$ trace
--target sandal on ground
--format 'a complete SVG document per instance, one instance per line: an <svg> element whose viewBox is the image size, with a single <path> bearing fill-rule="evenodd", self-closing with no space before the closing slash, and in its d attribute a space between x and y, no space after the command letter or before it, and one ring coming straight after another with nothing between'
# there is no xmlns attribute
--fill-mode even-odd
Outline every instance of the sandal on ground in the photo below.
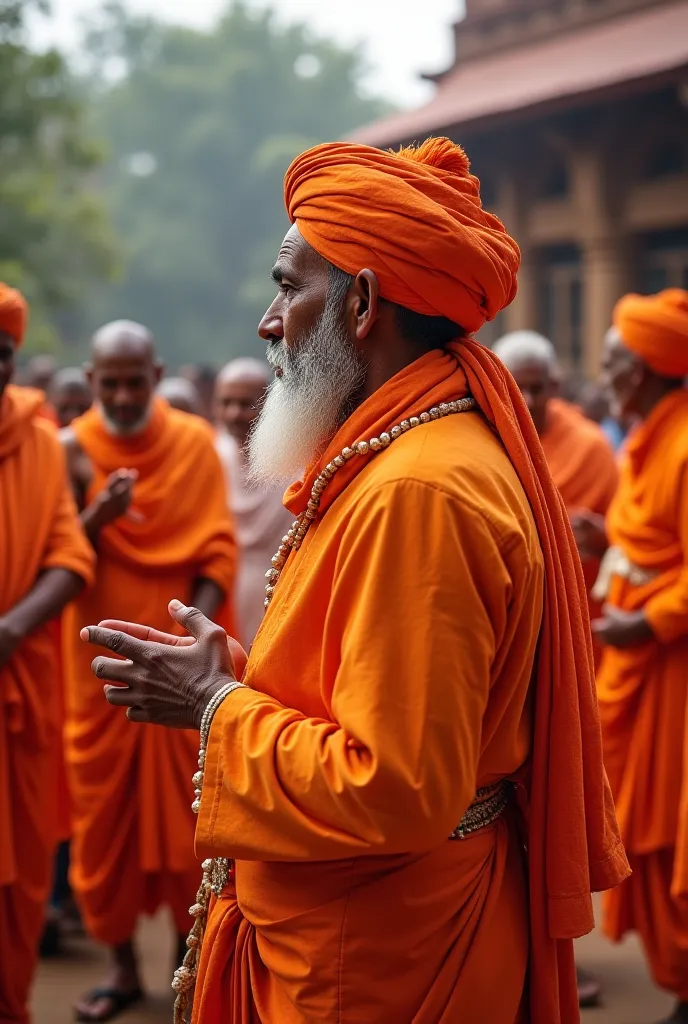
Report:
<svg viewBox="0 0 688 1024"><path fill-rule="evenodd" d="M127 992L114 988L101 987L93 990L85 995L84 1000L92 1004L102 1000L110 1002L111 1008L102 1015L96 1016L77 1011L76 1020L82 1022L104 1022L112 1020L144 999L144 991L140 988Z"/></svg>

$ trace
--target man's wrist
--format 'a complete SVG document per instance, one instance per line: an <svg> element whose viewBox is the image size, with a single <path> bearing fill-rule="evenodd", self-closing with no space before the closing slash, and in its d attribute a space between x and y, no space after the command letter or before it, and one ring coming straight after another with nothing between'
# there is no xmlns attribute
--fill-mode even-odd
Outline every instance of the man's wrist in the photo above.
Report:
<svg viewBox="0 0 688 1024"><path fill-rule="evenodd" d="M5 642L15 647L24 639L25 633L19 624L11 618L11 614L0 618L0 635Z"/></svg>
<svg viewBox="0 0 688 1024"><path fill-rule="evenodd" d="M222 677L210 687L205 690L202 700L196 706L194 717L194 726L200 730L207 724L208 732L215 712L227 695L234 690L245 685L228 677Z"/></svg>

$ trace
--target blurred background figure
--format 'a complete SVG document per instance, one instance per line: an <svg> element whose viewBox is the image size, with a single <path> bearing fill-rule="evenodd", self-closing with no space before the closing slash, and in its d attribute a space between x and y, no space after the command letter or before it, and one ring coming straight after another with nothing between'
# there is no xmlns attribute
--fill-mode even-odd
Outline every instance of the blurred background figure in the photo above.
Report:
<svg viewBox="0 0 688 1024"><path fill-rule="evenodd" d="M73 420L84 414L92 406L92 394L84 371L79 368L66 368L56 372L49 387L48 397L60 428L68 427Z"/></svg>
<svg viewBox="0 0 688 1024"><path fill-rule="evenodd" d="M20 382L23 386L32 387L48 393L53 379L58 369L57 360L51 355L36 355L29 359L20 376Z"/></svg>
<svg viewBox="0 0 688 1024"><path fill-rule="evenodd" d="M200 403L200 415L207 419L212 421L213 411L213 404L216 372L213 367L205 364L187 364L179 368L179 377L186 379L195 387Z"/></svg>
<svg viewBox="0 0 688 1024"><path fill-rule="evenodd" d="M583 415L578 407L558 397L558 389L561 376L555 349L549 340L532 331L517 331L506 335L494 344L494 351L512 373L528 407L539 435L552 476L564 500L569 516L574 517L581 511L604 515L614 495L618 477L614 453L601 428ZM599 559L584 558L583 567L588 593L593 588L599 568ZM591 615L597 615L600 608L591 604Z"/></svg>
<svg viewBox="0 0 688 1024"><path fill-rule="evenodd" d="M163 378L157 388L157 393L166 400L172 408L194 415L203 415L201 400L196 386L186 377L179 376Z"/></svg>
<svg viewBox="0 0 688 1024"><path fill-rule="evenodd" d="M599 383L586 381L582 384L577 399L577 403L586 417L593 422L598 424L615 452L619 450L626 436L626 431L620 420L611 414L609 401L606 391Z"/></svg>
<svg viewBox="0 0 688 1024"><path fill-rule="evenodd" d="M217 448L226 476L229 504L234 520L239 553L239 566L236 580L235 605L240 631L239 638L246 648L251 644L264 613L265 573L271 558L294 519L282 504L283 488L250 483L246 444L252 424L258 415L259 407L266 390L270 371L268 365L250 357L229 362L218 374L215 389L214 414L218 429Z"/></svg>

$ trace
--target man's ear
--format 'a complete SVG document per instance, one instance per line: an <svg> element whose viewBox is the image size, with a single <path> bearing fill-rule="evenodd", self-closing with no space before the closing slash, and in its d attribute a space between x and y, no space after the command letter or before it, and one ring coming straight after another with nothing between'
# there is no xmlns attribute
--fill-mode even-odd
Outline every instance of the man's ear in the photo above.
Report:
<svg viewBox="0 0 688 1024"><path fill-rule="evenodd" d="M376 275L372 270L363 269L356 276L347 300L347 305L353 322L352 326L354 335L357 341L362 342L367 338L380 313L379 283Z"/></svg>

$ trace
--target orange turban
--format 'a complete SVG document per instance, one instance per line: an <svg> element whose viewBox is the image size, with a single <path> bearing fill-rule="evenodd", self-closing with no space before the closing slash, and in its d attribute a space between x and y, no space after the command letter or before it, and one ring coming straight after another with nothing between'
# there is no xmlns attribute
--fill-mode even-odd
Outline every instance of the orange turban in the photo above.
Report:
<svg viewBox="0 0 688 1024"><path fill-rule="evenodd" d="M296 158L285 177L285 203L290 218L310 245L332 264L352 275L367 267L377 274L381 297L425 315L445 317L473 333L511 302L516 292L516 274L520 260L519 248L498 219L482 209L478 180L469 173L469 162L463 150L446 138L434 138L419 146L394 153L356 144L334 143L317 146Z"/></svg>
<svg viewBox="0 0 688 1024"><path fill-rule="evenodd" d="M629 293L616 304L613 316L613 323L619 331L626 346L635 353L657 374L664 377L678 379L688 376L688 291L673 288L648 297Z"/></svg>
<svg viewBox="0 0 688 1024"><path fill-rule="evenodd" d="M22 343L25 333L28 315L28 305L20 292L0 282L0 330L13 338L18 346Z"/></svg>

